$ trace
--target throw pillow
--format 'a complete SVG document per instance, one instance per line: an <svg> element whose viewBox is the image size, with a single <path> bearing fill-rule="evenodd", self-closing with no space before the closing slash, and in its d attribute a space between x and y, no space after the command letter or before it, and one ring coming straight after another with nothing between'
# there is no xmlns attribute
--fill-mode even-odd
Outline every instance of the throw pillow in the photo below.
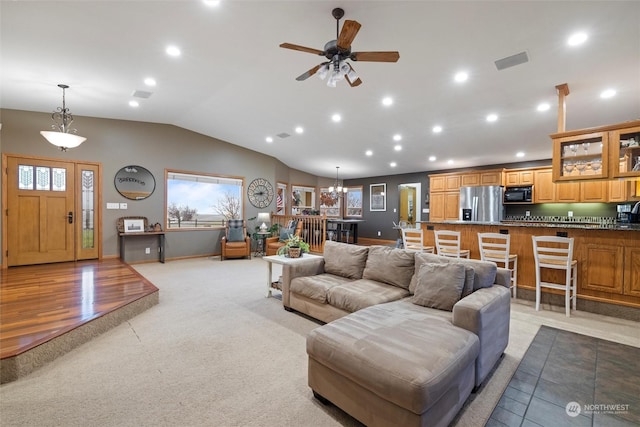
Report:
<svg viewBox="0 0 640 427"><path fill-rule="evenodd" d="M370 247L362 277L366 279L374 280L406 289L408 288L415 269L414 256L414 252L388 247L375 245Z"/></svg>
<svg viewBox="0 0 640 427"><path fill-rule="evenodd" d="M324 269L325 273L332 274L353 279L361 279L367 258L369 247L359 246L350 244L335 242L328 240L325 242L323 255L324 257Z"/></svg>
<svg viewBox="0 0 640 427"><path fill-rule="evenodd" d="M455 304L460 299L465 280L465 268L462 264L452 263L445 264L427 263L421 266L418 274L418 278L414 295L412 301L415 304L427 307L448 311L452 311Z"/></svg>
<svg viewBox="0 0 640 427"><path fill-rule="evenodd" d="M228 235L228 241L231 242L239 242L244 241L243 228L229 228Z"/></svg>
<svg viewBox="0 0 640 427"><path fill-rule="evenodd" d="M294 234L295 230L291 228L283 228L280 230L280 234L279 241L281 242L285 242L290 236Z"/></svg>

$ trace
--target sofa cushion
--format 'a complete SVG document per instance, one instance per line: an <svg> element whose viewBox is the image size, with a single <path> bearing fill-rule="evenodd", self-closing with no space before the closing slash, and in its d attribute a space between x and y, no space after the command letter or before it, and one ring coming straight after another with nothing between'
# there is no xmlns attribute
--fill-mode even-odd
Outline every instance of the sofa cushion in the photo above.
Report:
<svg viewBox="0 0 640 427"><path fill-rule="evenodd" d="M324 268L324 272L353 279L361 279L365 265L369 248L367 247L359 246L327 240L325 243L323 256L325 261Z"/></svg>
<svg viewBox="0 0 640 427"><path fill-rule="evenodd" d="M301 295L321 303L327 303L327 293L331 288L351 282L353 280L343 277L325 273L316 275L298 277L291 280L290 287L291 292Z"/></svg>
<svg viewBox="0 0 640 427"><path fill-rule="evenodd" d="M408 289L413 275L415 271L415 261L414 252L407 251L384 246L370 246L368 255L362 277L366 279L374 280L406 289Z"/></svg>
<svg viewBox="0 0 640 427"><path fill-rule="evenodd" d="M242 228L229 228L228 233L228 241L231 242L240 242L244 241L244 232L243 234L244 229Z"/></svg>
<svg viewBox="0 0 640 427"><path fill-rule="evenodd" d="M412 302L418 305L449 311L452 311L454 306L460 299L465 281L465 265L453 263L448 264L440 263L423 263L417 275L417 282Z"/></svg>
<svg viewBox="0 0 640 427"><path fill-rule="evenodd" d="M497 265L492 262L478 260L459 258L454 258L425 253L415 253L416 272L418 272L422 263L460 263L474 269L473 291L482 288L491 287L495 282L497 271ZM417 278L414 274L409 290L413 293ZM463 291L463 297L467 295L466 290L467 285L465 285L465 291Z"/></svg>
<svg viewBox="0 0 640 427"><path fill-rule="evenodd" d="M473 364L479 352L479 340L475 334L454 326L448 321L431 314L434 310L403 302L392 302L371 307L348 315L311 331L307 339L307 354L313 359L382 398L416 414L422 414L435 404L443 403L442 399L448 391L456 390L461 373Z"/></svg>
<svg viewBox="0 0 640 427"><path fill-rule="evenodd" d="M401 299L409 295L409 292L405 289L375 281L367 279L359 279L340 286L335 286L328 290L327 297L327 302L334 307L350 312L354 312L361 309L374 305L384 303Z"/></svg>

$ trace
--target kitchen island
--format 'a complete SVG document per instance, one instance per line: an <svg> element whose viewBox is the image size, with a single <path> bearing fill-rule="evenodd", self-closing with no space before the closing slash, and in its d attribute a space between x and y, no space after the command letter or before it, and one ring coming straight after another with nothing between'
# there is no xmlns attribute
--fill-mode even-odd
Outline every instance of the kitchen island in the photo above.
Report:
<svg viewBox="0 0 640 427"><path fill-rule="evenodd" d="M480 259L480 255L477 234L487 232L509 234L511 238L511 254L518 254L518 298L535 299L535 268L533 252L532 237L541 235L554 236L558 235L575 238L574 257L578 262L578 310L592 311L640 321L640 224L603 224L574 221L545 222L541 221L507 221L496 223L484 223L461 221L422 222L422 227L425 231L425 245L436 245L433 230L444 230L461 231L461 248L471 250L471 258ZM543 303L551 298L553 304L563 306L563 292L552 289L543 289ZM563 281L561 271L544 271L543 281L549 279ZM615 307L602 307L603 303Z"/></svg>

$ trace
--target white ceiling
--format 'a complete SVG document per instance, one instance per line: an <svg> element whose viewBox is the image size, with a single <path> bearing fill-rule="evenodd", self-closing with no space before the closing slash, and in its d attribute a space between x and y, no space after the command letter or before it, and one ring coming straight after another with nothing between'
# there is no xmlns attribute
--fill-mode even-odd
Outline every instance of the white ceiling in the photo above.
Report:
<svg viewBox="0 0 640 427"><path fill-rule="evenodd" d="M200 1L111 1L0 1L2 65L0 107L49 113L62 103L58 83L68 83L67 106L76 115L173 124L276 157L291 167L321 176L335 176L335 166L340 166L340 178L355 178L551 158L550 134L557 130L557 97L554 85L568 82L571 92L567 100L567 130L640 119L640 2L478 1L224 1L216 8L207 7ZM336 35L333 7L345 8L345 17L363 24L351 48L355 51L399 50L398 63L351 62L364 83L355 89L342 82L332 89L315 76L301 83L294 78L321 62L325 58L277 47L284 42L320 49ZM497 72L493 61L524 51L530 56L528 63ZM136 110L127 106L134 89L154 91ZM571 48L565 43L569 35L580 29L590 36L581 47ZM454 72L466 68L471 76L463 86L452 81ZM163 52L169 43L181 47L182 57L172 59ZM609 87L617 89L616 97L602 101L599 93ZM394 151L393 134L403 135L401 152ZM492 111L500 115L499 121L489 125L484 117ZM151 75L159 82L155 88L147 88L142 81ZM552 106L545 114L535 110L543 100ZM383 108L381 98L392 96L395 104ZM331 122L332 113L340 113L344 119L338 124ZM437 123L445 130L436 136L430 130ZM295 134L294 127L304 126L304 135ZM527 153L521 160L514 157L517 150ZM287 139L276 137L282 131L292 135ZM82 135L81 118L74 123ZM375 153L369 158L363 154L368 148ZM437 155L437 162L428 162L429 155ZM275 139L270 145L264 141L268 135Z"/></svg>

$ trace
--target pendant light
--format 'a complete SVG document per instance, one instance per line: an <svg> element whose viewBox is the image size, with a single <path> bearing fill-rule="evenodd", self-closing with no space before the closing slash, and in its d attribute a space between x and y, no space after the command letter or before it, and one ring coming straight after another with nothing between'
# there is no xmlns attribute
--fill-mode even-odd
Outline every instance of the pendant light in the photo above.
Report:
<svg viewBox="0 0 640 427"><path fill-rule="evenodd" d="M77 147L84 142L86 138L75 134L78 131L74 128L70 128L70 126L73 121L73 117L65 103L65 90L70 86L63 84L57 84L63 90L62 103L62 107L58 107L57 110L52 113L52 119L54 123L52 126L53 131L40 131L41 135L49 142L60 149L62 151L67 151L67 149Z"/></svg>

